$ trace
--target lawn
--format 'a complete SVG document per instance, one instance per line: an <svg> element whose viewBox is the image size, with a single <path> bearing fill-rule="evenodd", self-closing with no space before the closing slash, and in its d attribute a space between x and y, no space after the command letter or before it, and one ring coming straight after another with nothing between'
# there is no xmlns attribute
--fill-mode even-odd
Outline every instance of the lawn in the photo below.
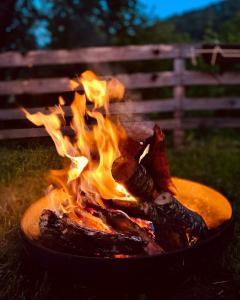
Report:
<svg viewBox="0 0 240 300"><path fill-rule="evenodd" d="M88 290L76 281L68 280L60 281L44 270L34 265L29 265L25 258L19 233L19 223L20 217L25 208L33 201L44 194L44 189L48 186L43 177L50 168L57 168L61 167L61 162L52 144L47 141L38 140L25 142L1 142L0 147L0 155L1 159L0 168L0 243L0 299L96 299L94 292ZM238 211L240 206L240 134L233 131L220 132L216 131L212 133L189 133L186 137L184 148L177 151L169 147L169 158L172 175L195 180L216 188L229 198L233 204L237 219L236 225L235 236L229 248L222 257L214 261L212 265L206 266L206 272L199 272L192 276L175 291L174 300L185 299L239 299L240 295L240 232ZM127 295L118 296L119 299L150 299L146 290L146 294L136 295L136 297Z"/></svg>

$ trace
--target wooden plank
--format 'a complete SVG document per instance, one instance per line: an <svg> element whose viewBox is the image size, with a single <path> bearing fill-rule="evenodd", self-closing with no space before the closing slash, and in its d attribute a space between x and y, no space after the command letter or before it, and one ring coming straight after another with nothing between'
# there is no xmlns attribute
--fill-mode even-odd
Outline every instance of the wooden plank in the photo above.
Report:
<svg viewBox="0 0 240 300"><path fill-rule="evenodd" d="M15 80L5 81L0 81L0 95L9 95L13 94L17 95L26 94L35 94L54 93L58 93L70 91L72 90L69 86L69 78L46 78L44 79ZM169 71L165 71L167 72L148 73L120 74L115 76L125 85L127 89L163 87L176 85L177 81L176 77L174 73ZM109 76L105 76L104 78L109 78Z"/></svg>
<svg viewBox="0 0 240 300"><path fill-rule="evenodd" d="M174 72L170 71L166 71L164 72L144 73L122 74L116 75L116 79L117 78L124 84L127 89L148 88L173 86L177 84L178 83L178 79L174 73Z"/></svg>
<svg viewBox="0 0 240 300"><path fill-rule="evenodd" d="M12 129L8 129L0 130L0 140L5 139L14 139L25 138L40 137L44 137L48 136L48 134L44 128L40 127L38 128L34 128ZM164 129L169 130L173 129L176 124L174 120L164 120L153 122L155 121L150 121L124 122L125 126L133 131L134 131L134 129L140 128L142 129L144 135L147 131L149 133L153 127L155 123L157 123ZM66 134L71 135L72 131L70 127L65 127L63 131Z"/></svg>
<svg viewBox="0 0 240 300"><path fill-rule="evenodd" d="M198 129L207 128L240 128L240 119L236 118L185 118L182 122L182 128L185 129L193 129L200 128ZM138 128L138 126L145 128L152 129L155 124L158 124L162 129L169 130L174 130L178 124L176 120L174 119L166 120L162 119L164 120L149 121L145 121L132 123L132 126L130 122L129 121L129 126L131 126L131 128Z"/></svg>
<svg viewBox="0 0 240 300"><path fill-rule="evenodd" d="M223 128L240 128L240 119L236 118L188 118L183 120L182 125L183 129L194 129ZM153 125L158 124L163 130L174 130L175 126L177 126L176 120L172 119L167 120L145 121L131 122L125 123L126 127L130 130L134 132L139 128L142 133L142 138L147 137L152 131ZM23 129L10 129L0 130L0 139L15 139L22 138L43 137L48 135L44 128L25 128ZM65 134L71 134L72 132L70 128L65 128Z"/></svg>
<svg viewBox="0 0 240 300"><path fill-rule="evenodd" d="M175 86L173 91L176 104L176 108L174 113L174 117L177 122L177 125L174 130L173 135L173 143L175 147L181 147L183 143L184 135L184 131L182 127L183 109L183 100L185 97L185 88L183 84L181 83L182 81L182 77L185 70L185 60L182 58L178 58L174 60L174 71L179 80L178 79L179 83Z"/></svg>
<svg viewBox="0 0 240 300"><path fill-rule="evenodd" d="M69 91L71 90L69 86L69 79L67 78L49 78L47 79L38 79L22 80L0 81L0 95L9 95L16 94L14 95L29 94L33 94L52 93L56 93Z"/></svg>
<svg viewBox="0 0 240 300"><path fill-rule="evenodd" d="M118 61L134 61L139 60L162 59L171 59L177 57L181 54L187 57L191 57L191 45L169 45L157 44L155 45L136 45L112 47L100 47L82 48L70 50L43 50L31 51L25 54L22 54L18 52L6 52L0 54L0 67L30 67L44 65L87 63L98 63Z"/></svg>
<svg viewBox="0 0 240 300"><path fill-rule="evenodd" d="M173 99L159 99L157 100L135 101L129 102L125 102L111 103L109 110L111 114L139 114L158 113L173 112L178 108L178 103ZM201 111L226 110L231 110L240 109L240 98L230 97L231 98L224 97L220 98L186 98L182 100L182 109L185 111ZM19 109L13 108L15 109L0 109L0 121L11 120L22 120L26 119L24 113ZM47 107L37 107L35 108L27 108L30 113L42 112L45 113L49 112ZM67 118L72 116L71 110L69 106L62 107Z"/></svg>
<svg viewBox="0 0 240 300"><path fill-rule="evenodd" d="M240 128L240 119L238 118L185 118L183 122L183 128L186 129L199 129L218 128Z"/></svg>
<svg viewBox="0 0 240 300"><path fill-rule="evenodd" d="M18 108L16 109L1 109L0 112L0 119L1 121L20 120L24 120L26 119L25 114L21 111L20 107L18 110ZM29 113L33 114L34 113L41 112L47 114L49 111L50 110L46 107L37 107L35 108L25 108L27 109ZM65 115L67 117L71 116L71 113L70 106L66 106L68 107L64 107Z"/></svg>
<svg viewBox="0 0 240 300"><path fill-rule="evenodd" d="M136 114L160 112L169 112L175 110L175 103L174 99L163 99L161 100L135 101L130 102L112 103L110 104L109 111L112 114ZM24 114L20 109L0 109L0 120L17 120L26 119ZM41 112L46 113L49 111L47 107L38 107L34 108L26 108L31 113ZM63 107L66 117L71 117L72 115L71 111L70 106ZM90 105L87 106L90 107Z"/></svg>
<svg viewBox="0 0 240 300"><path fill-rule="evenodd" d="M160 99L158 100L136 101L129 102L113 103L110 104L109 112L113 114L135 114L161 112L173 112L177 108L177 104L174 99ZM231 110L240 109L240 98L231 97L227 98L189 98L183 99L182 107L186 111L205 111L218 110L222 109ZM0 109L0 120L12 120L25 119L23 112L19 109ZM28 108L29 113L35 113L39 111L45 113L49 112L47 107L38 107L34 108ZM71 111L69 105L63 108L66 117L71 117Z"/></svg>
<svg viewBox="0 0 240 300"><path fill-rule="evenodd" d="M24 138L41 137L46 136L48 135L45 129L43 128L29 128L25 129L25 128L23 129L8 129L0 130L0 139L7 139Z"/></svg>
<svg viewBox="0 0 240 300"><path fill-rule="evenodd" d="M183 84L188 86L193 85L236 85L240 84L240 72L229 72L221 74L208 73L202 72L189 71L185 71L182 78L183 82Z"/></svg>
<svg viewBox="0 0 240 300"><path fill-rule="evenodd" d="M217 98L187 98L183 99L183 103L182 103L184 111L203 111L220 110L222 109L227 110L231 110L240 109L240 98L234 97L221 97Z"/></svg>
<svg viewBox="0 0 240 300"><path fill-rule="evenodd" d="M240 128L240 119L238 118L212 118L202 117L200 118L187 118L183 119L182 126L185 129L200 129L207 128L205 129L212 128ZM165 119L161 120L151 121L146 121L131 123L134 124L130 126L136 126L134 127L142 126L148 128L153 128L154 125L157 124L163 129L168 130L174 130L177 124L176 120L172 119L164 120Z"/></svg>
<svg viewBox="0 0 240 300"><path fill-rule="evenodd" d="M125 85L127 89L148 88L157 88L177 85L180 83L187 86L194 85L236 85L240 84L240 73L227 73L220 75L215 75L208 73L185 71L180 82L179 76L170 71L164 71L166 72L146 73L120 74L115 76ZM14 94L18 95L27 94L60 93L70 91L69 82L69 78L46 78L44 79L14 80L6 81L0 81L0 95L10 95Z"/></svg>
<svg viewBox="0 0 240 300"><path fill-rule="evenodd" d="M5 139L15 139L39 137L44 137L49 136L45 129L41 127L39 128L31 128L13 129L8 129L0 130L0 140ZM71 128L69 127L65 127L63 130L64 133L70 135L72 132Z"/></svg>
<svg viewBox="0 0 240 300"><path fill-rule="evenodd" d="M154 100L136 101L130 102L114 103L110 104L110 113L115 114L144 114L158 112L163 113L168 112L172 112L176 111L179 107L180 104L183 111L203 111L226 110L235 110L240 109L240 98L236 97L220 97L218 98L182 98L180 103L174 99L162 99Z"/></svg>
<svg viewBox="0 0 240 300"><path fill-rule="evenodd" d="M109 110L111 114L143 114L161 112L170 112L174 110L176 105L174 99L156 99L158 100L153 99L155 100L135 101L128 101L124 102L112 103L110 104L110 108Z"/></svg>

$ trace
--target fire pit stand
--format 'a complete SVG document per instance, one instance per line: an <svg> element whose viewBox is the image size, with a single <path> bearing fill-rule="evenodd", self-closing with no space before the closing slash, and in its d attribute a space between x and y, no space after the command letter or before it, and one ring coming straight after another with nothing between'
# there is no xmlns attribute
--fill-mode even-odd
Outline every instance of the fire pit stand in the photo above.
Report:
<svg viewBox="0 0 240 300"><path fill-rule="evenodd" d="M178 250L155 255L143 256L135 256L124 258L89 257L70 254L53 250L42 245L37 240L30 237L30 232L36 235L36 226L41 208L40 201L38 201L25 212L21 222L21 234L27 254L36 262L53 272L62 276L71 276L89 286L98 286L103 287L104 282L113 287L121 285L121 288L144 289L149 286L156 286L160 288L170 283L172 284L181 282L184 278L204 265L211 263L212 258L222 253L232 237L234 226L234 218L232 214L229 219L215 229L211 230L208 237L193 246ZM193 182L180 179L176 179L177 184L189 184L189 193L196 192L196 188L199 188L208 190L209 188ZM226 204L231 208L226 198L215 191L215 197L209 200L215 202L227 201ZM195 188L191 190L191 184Z"/></svg>

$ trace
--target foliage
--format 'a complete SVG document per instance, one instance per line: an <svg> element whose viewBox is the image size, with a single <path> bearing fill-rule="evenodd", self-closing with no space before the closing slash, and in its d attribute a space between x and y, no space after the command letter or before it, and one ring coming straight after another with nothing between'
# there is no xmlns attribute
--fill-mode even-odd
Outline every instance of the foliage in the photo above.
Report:
<svg viewBox="0 0 240 300"><path fill-rule="evenodd" d="M164 43L168 44L173 43L180 43L189 42L190 40L188 34L184 33L178 33L176 32L174 24L168 21L163 21L157 20L153 22L151 22L145 28L139 27L136 32L136 35L132 37L132 41L134 44L153 43L151 44Z"/></svg>
<svg viewBox="0 0 240 300"><path fill-rule="evenodd" d="M240 12L238 12L233 18L228 21L225 22L222 27L220 33L221 40L227 43L233 43L237 44L240 43L240 30L239 32L240 24Z"/></svg>
<svg viewBox="0 0 240 300"><path fill-rule="evenodd" d="M232 19L240 9L240 0L225 0L218 3L209 6L203 9L198 10L191 12L185 13L181 16L172 17L170 20L175 26L177 32L190 34L189 35L192 41L203 41L204 34L206 33L206 29L210 27L212 32L216 33L220 32L223 24L228 21Z"/></svg>
<svg viewBox="0 0 240 300"><path fill-rule="evenodd" d="M203 9L187 13L186 13L181 16L174 17L169 20L175 27L177 32L183 34L187 34L192 41L201 41L209 43L240 43L239 25L240 27L240 0L225 0L218 3L209 6Z"/></svg>
<svg viewBox="0 0 240 300"><path fill-rule="evenodd" d="M99 1L95 0L84 1L76 0L71 1L67 0L8 0L0 2L0 32L1 36L0 47L3 51L11 49L17 49L21 51L37 48L74 48L82 46L114 45L152 43L174 43L194 41L221 42L226 42L235 43L239 42L239 22L240 0L225 0L202 9L191 12L165 20L154 19L149 15L144 12L144 7L139 0L118 0L114 1L108 0L103 0Z"/></svg>
<svg viewBox="0 0 240 300"><path fill-rule="evenodd" d="M115 0L117 1L103 0L99 1L95 0L84 1L76 0L71 1L67 0L58 0L54 1L40 0L8 0L0 4L2 21L0 29L4 37L1 42L0 46L2 50L15 49L23 51L35 48L42 48L46 47L57 48L75 48L80 46L121 44L125 44L130 42L132 36L134 36L137 28L144 27L147 23L147 19L140 11L138 0Z"/></svg>
<svg viewBox="0 0 240 300"><path fill-rule="evenodd" d="M28 3L24 0L7 0L5 1L0 1L0 33L1 37L0 42L0 49L3 51L15 49L18 49L22 51L34 48L34 42L33 38L31 34L26 34L30 26L34 24L34 19L37 18L37 12L32 4Z"/></svg>
<svg viewBox="0 0 240 300"><path fill-rule="evenodd" d="M3 38L0 43L1 50L19 49L17 50L24 51L36 48L74 48L82 46L114 45L150 43L170 43L187 41L187 34L176 33L174 25L169 22L153 20L149 16L145 15L143 8L139 0L119 0L115 1L105 0L98 1L96 0L84 1L76 0L72 1L64 0L49 1L43 0L9 0L0 4L2 21L0 28Z"/></svg>
<svg viewBox="0 0 240 300"><path fill-rule="evenodd" d="M63 47L62 42L64 39L65 43L64 48L73 48L78 46L97 45L108 45L120 43L124 44L128 42L130 36L134 35L136 27L141 24L144 26L145 18L139 13L138 4L136 0L126 1L119 0L115 1L106 0L98 1L94 0L88 1L69 1L67 4L65 0L54 1L51 19L49 22L49 29L52 35L52 47L56 48Z"/></svg>
<svg viewBox="0 0 240 300"><path fill-rule="evenodd" d="M219 42L219 37L217 33L213 31L212 24L209 23L205 29L203 35L203 41L207 43L216 44L220 43Z"/></svg>

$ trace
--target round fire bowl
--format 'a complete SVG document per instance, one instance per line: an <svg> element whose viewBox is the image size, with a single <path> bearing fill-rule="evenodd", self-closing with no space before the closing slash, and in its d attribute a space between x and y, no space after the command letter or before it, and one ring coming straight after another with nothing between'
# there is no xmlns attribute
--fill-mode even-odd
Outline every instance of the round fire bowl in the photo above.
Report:
<svg viewBox="0 0 240 300"><path fill-rule="evenodd" d="M127 287L142 289L141 287L154 284L160 287L170 282L172 284L183 280L190 272L194 272L203 266L210 263L212 259L221 253L229 242L233 234L234 222L231 205L226 198L216 191L208 187L192 181L176 178L172 178L177 190L177 198L186 206L200 213L210 229L210 235L205 240L199 241L196 245L186 248L158 255L144 256L137 256L125 258L115 258L93 257L79 256L53 250L43 246L36 240L39 233L38 223L40 214L43 208L51 208L45 197L32 204L26 211L21 221L21 233L25 247L27 253L33 261L62 276L71 276L88 285L100 285L104 288L104 283L113 287L115 285L122 288Z"/></svg>

